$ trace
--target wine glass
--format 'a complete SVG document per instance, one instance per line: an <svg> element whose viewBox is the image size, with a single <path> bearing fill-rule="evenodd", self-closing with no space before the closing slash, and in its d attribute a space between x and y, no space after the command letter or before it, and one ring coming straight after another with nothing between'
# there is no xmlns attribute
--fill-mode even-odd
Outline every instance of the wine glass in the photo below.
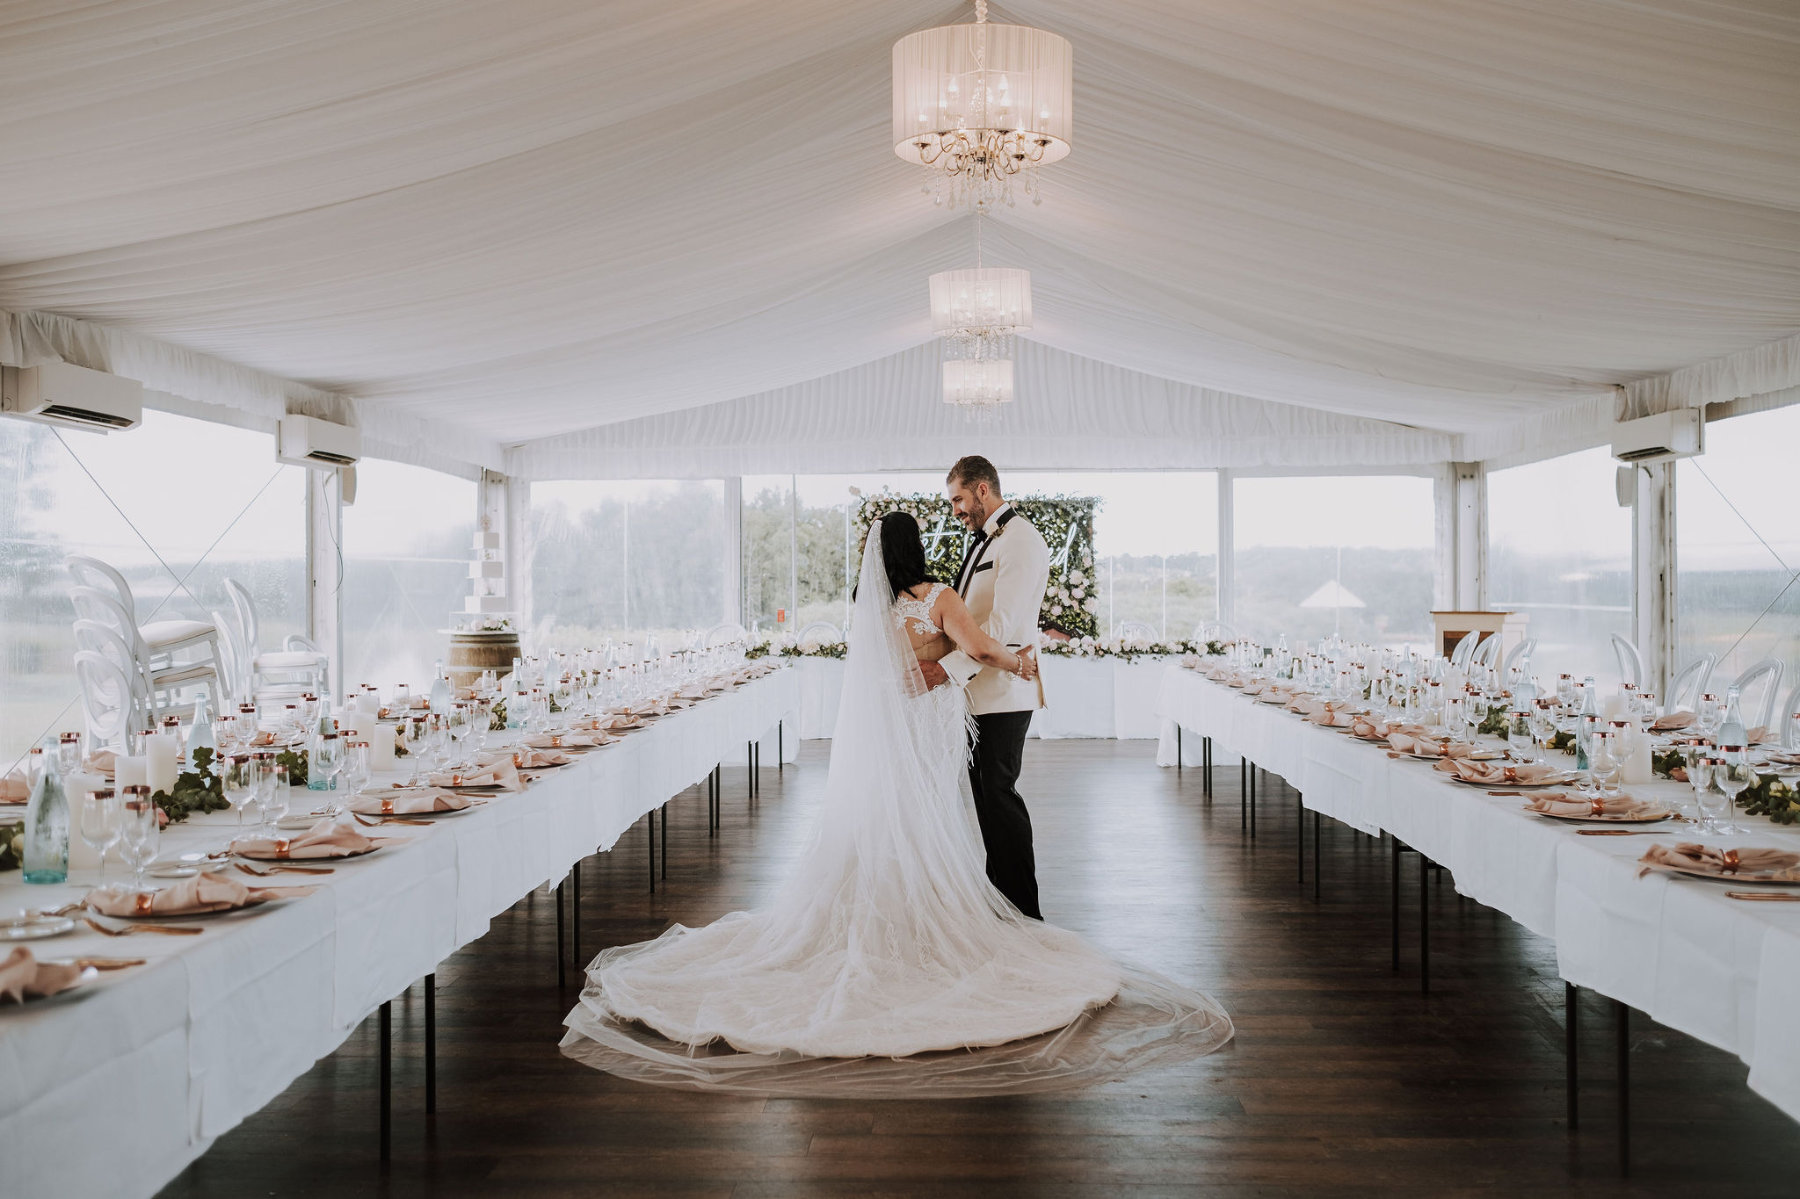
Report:
<svg viewBox="0 0 1800 1199"><path fill-rule="evenodd" d="M1727 797L1715 787L1715 776L1723 765L1722 759L1710 756L1701 756L1687 769L1694 792L1698 816L1699 832L1709 835L1722 831L1716 818L1726 810Z"/></svg>
<svg viewBox="0 0 1800 1199"><path fill-rule="evenodd" d="M82 759L82 734L77 731L68 731L60 734L58 746L58 762L62 776L66 779L79 765Z"/></svg>
<svg viewBox="0 0 1800 1199"><path fill-rule="evenodd" d="M266 783L260 790L260 804L263 817L272 835L279 827L279 822L288 815L291 799L291 783L288 766L273 755L266 774Z"/></svg>
<svg viewBox="0 0 1800 1199"><path fill-rule="evenodd" d="M311 770L318 775L321 790L334 792L343 761L343 742L338 733L328 733L321 736L315 749ZM324 804L324 814L334 815L341 809L334 796Z"/></svg>
<svg viewBox="0 0 1800 1199"><path fill-rule="evenodd" d="M1547 763L1549 750L1557 731L1557 727L1554 702L1548 698L1536 699L1530 712L1531 722L1531 731L1537 751L1536 761Z"/></svg>
<svg viewBox="0 0 1800 1199"><path fill-rule="evenodd" d="M238 836L242 834L244 808L258 793L256 781L254 760L250 755L239 753L226 758L222 778L222 785L225 797L237 813Z"/></svg>
<svg viewBox="0 0 1800 1199"><path fill-rule="evenodd" d="M158 810L146 785L132 785L125 788L120 814L120 834L121 856L134 870L133 889L142 892L144 885L143 870L157 856L159 827Z"/></svg>
<svg viewBox="0 0 1800 1199"><path fill-rule="evenodd" d="M350 793L349 799L353 803L370 781L372 774L369 743L365 741L351 741L346 746L340 773Z"/></svg>
<svg viewBox="0 0 1800 1199"><path fill-rule="evenodd" d="M107 852L120 840L120 801L114 789L104 788L85 793L79 800L79 828L83 841L96 852L100 862L100 877L103 884L105 879Z"/></svg>
<svg viewBox="0 0 1800 1199"><path fill-rule="evenodd" d="M470 716L467 702L458 701L452 704L445 716L445 724L450 740L457 751L452 756L452 767L459 767L462 763L461 745L465 742L470 730Z"/></svg>
<svg viewBox="0 0 1800 1199"><path fill-rule="evenodd" d="M1593 736L1590 754L1590 776L1597 796L1610 799L1619 795L1622 775L1622 748L1618 735L1610 731L1596 731Z"/></svg>
<svg viewBox="0 0 1800 1199"><path fill-rule="evenodd" d="M1714 771L1715 785L1726 797L1725 820L1716 827L1719 833L1737 833L1745 831L1736 821L1735 802L1738 795L1755 784L1756 777L1749 760L1748 746L1722 746L1721 751L1721 765Z"/></svg>

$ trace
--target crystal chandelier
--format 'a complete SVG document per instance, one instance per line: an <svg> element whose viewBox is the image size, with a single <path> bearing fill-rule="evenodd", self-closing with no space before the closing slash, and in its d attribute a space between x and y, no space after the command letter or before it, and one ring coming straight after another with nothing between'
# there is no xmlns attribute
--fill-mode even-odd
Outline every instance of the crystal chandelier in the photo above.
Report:
<svg viewBox="0 0 1800 1199"><path fill-rule="evenodd" d="M965 199L980 211L998 203L1013 204L1013 178L1021 176L1021 189L1036 203L1041 202L1037 168L1060 160L1070 152L1072 128L1072 46L1061 36L1024 26L987 24L987 0L976 0L976 23L931 28L900 39L893 49L893 135L896 154L930 169L934 178L921 189L954 207Z"/></svg>
<svg viewBox="0 0 1800 1199"><path fill-rule="evenodd" d="M959 406L972 415L983 416L990 414L999 405L1012 402L1013 396L1013 363L1011 359L953 359L942 362L944 399L946 403Z"/></svg>

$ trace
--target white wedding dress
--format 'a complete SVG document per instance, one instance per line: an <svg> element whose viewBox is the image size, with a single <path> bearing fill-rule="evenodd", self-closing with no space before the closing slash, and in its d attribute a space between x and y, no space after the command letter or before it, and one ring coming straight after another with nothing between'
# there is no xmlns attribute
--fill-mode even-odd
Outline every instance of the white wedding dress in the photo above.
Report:
<svg viewBox="0 0 1800 1199"><path fill-rule="evenodd" d="M989 882L967 782L965 704L959 688L926 690L902 622L926 620L917 601L896 600L881 563L879 522L871 529L853 616L840 712L835 729L824 807L815 837L772 903L693 930L677 925L653 941L606 950L592 963L580 1002L566 1019L565 1054L607 1071L644 1081L771 1094L836 1095L992 1094L1047 1089L1110 1078L1146 1062L1209 1053L1231 1037L1231 1023L1214 1001L1157 976L1120 966L1073 933L1021 915Z"/></svg>

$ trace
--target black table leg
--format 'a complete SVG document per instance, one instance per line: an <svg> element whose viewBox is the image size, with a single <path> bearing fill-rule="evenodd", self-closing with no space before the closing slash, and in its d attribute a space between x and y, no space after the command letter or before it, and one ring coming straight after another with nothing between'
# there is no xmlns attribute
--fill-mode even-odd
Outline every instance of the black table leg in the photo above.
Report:
<svg viewBox="0 0 1800 1199"><path fill-rule="evenodd" d="M578 972L582 971L581 948L581 883L580 862L576 861L571 870L571 924L572 962Z"/></svg>
<svg viewBox="0 0 1800 1199"><path fill-rule="evenodd" d="M1209 799L1214 795L1212 740L1209 736L1203 738L1202 751L1203 781L1203 794Z"/></svg>
<svg viewBox="0 0 1800 1199"><path fill-rule="evenodd" d="M1392 945L1392 972L1397 974L1400 969L1400 862L1402 847L1398 839L1390 834L1392 848L1391 859L1391 923Z"/></svg>
<svg viewBox="0 0 1800 1199"><path fill-rule="evenodd" d="M566 987L566 958L565 899L566 881L558 883L556 890L557 963L558 988Z"/></svg>
<svg viewBox="0 0 1800 1199"><path fill-rule="evenodd" d="M761 782L760 771L760 741L752 742L753 768L753 784L751 793L753 797L760 797Z"/></svg>
<svg viewBox="0 0 1800 1199"><path fill-rule="evenodd" d="M654 895L656 888L656 809L652 808L646 813L649 878L649 890Z"/></svg>
<svg viewBox="0 0 1800 1199"><path fill-rule="evenodd" d="M1572 1134L1578 1127L1578 1040L1579 1018L1579 987L1565 981L1565 1078L1566 1108L1568 1129Z"/></svg>
<svg viewBox="0 0 1800 1199"><path fill-rule="evenodd" d="M1424 854L1420 852L1420 873L1419 877L1420 889L1420 934L1419 938L1421 961L1420 987L1422 995L1429 992L1429 893L1428 876L1431 866Z"/></svg>
<svg viewBox="0 0 1800 1199"><path fill-rule="evenodd" d="M424 982L425 1056L425 1110L428 1116L436 1113L436 1025L435 1002L435 972L426 975Z"/></svg>
<svg viewBox="0 0 1800 1199"><path fill-rule="evenodd" d="M1247 763L1244 759L1240 759L1240 827L1241 831L1248 829L1248 778Z"/></svg>
<svg viewBox="0 0 1800 1199"><path fill-rule="evenodd" d="M778 775L784 770L785 759L784 740L784 721L778 721Z"/></svg>
<svg viewBox="0 0 1800 1199"><path fill-rule="evenodd" d="M1320 814L1316 809L1313 813L1313 828L1312 832L1313 846L1313 870L1314 896L1315 902L1319 902L1321 898L1321 856L1320 841L1322 824Z"/></svg>
<svg viewBox="0 0 1800 1199"><path fill-rule="evenodd" d="M392 1074L391 1069L392 1023L391 1000L380 1004L378 1022L379 1032L379 1153L381 1161L385 1163L391 1158L391 1094Z"/></svg>
<svg viewBox="0 0 1800 1199"><path fill-rule="evenodd" d="M1257 811L1257 767L1251 763L1249 770L1249 830L1251 839L1255 839L1256 833Z"/></svg>
<svg viewBox="0 0 1800 1199"><path fill-rule="evenodd" d="M1303 886L1306 880L1305 849L1306 845L1305 824L1305 810L1302 795L1296 791L1297 837L1297 883Z"/></svg>
<svg viewBox="0 0 1800 1199"><path fill-rule="evenodd" d="M1178 721L1176 727L1177 751L1177 766L1178 776L1182 773L1183 768L1182 753L1182 728Z"/></svg>
<svg viewBox="0 0 1800 1199"><path fill-rule="evenodd" d="M667 800L662 806L661 837L662 860L661 875L666 881L667 876L668 824L669 826Z"/></svg>
<svg viewBox="0 0 1800 1199"><path fill-rule="evenodd" d="M1617 1085L1618 1093L1617 1112L1619 1172L1622 1177L1629 1176L1630 1123L1629 1118L1629 1026L1630 1007L1622 1002L1614 1000L1616 1021Z"/></svg>

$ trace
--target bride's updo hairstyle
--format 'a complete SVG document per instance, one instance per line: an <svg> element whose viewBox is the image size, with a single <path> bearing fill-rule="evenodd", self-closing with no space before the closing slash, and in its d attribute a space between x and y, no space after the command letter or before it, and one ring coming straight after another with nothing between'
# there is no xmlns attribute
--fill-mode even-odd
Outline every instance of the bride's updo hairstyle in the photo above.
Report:
<svg viewBox="0 0 1800 1199"><path fill-rule="evenodd" d="M914 517L904 512L895 511L880 518L884 567L891 586L897 595L920 583L934 581L928 570L919 527Z"/></svg>

